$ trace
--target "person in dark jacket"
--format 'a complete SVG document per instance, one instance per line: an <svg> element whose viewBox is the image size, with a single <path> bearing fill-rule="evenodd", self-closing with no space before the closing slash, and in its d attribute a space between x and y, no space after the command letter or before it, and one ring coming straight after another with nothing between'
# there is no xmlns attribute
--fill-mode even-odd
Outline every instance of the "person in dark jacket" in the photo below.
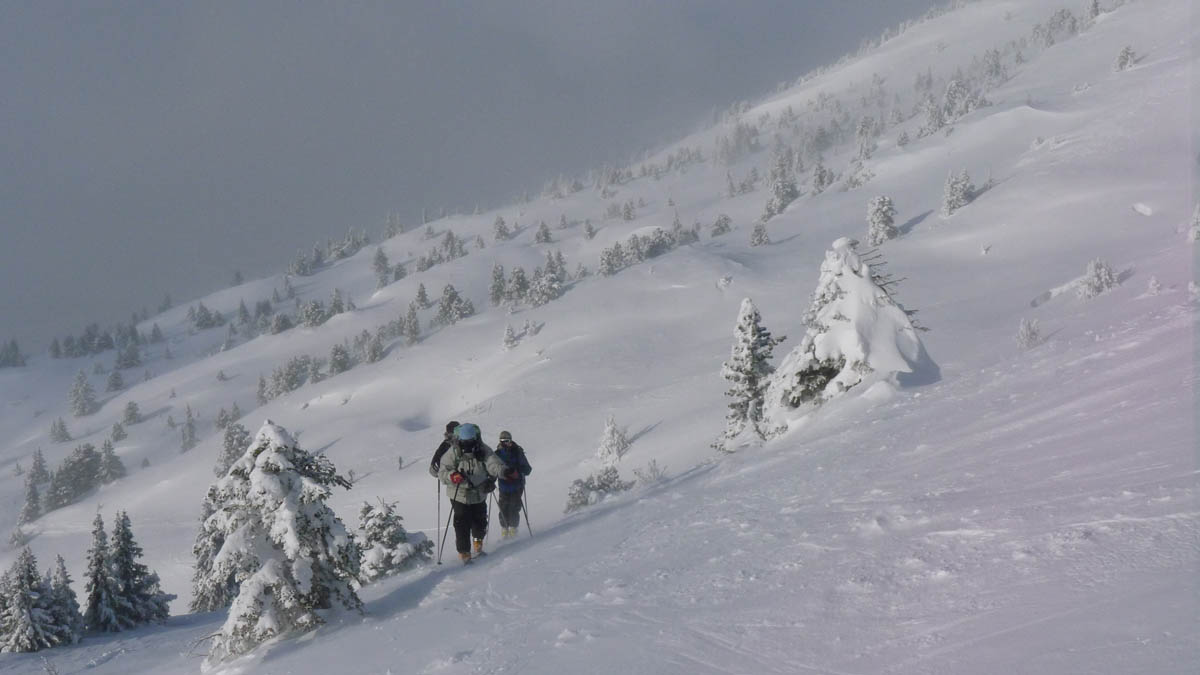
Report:
<svg viewBox="0 0 1200 675"><path fill-rule="evenodd" d="M502 538L506 539L517 536L519 529L525 478L532 470L523 448L514 442L510 431L502 431L499 436L499 440L495 453L508 468L501 476L498 485L499 522L502 528Z"/></svg>
<svg viewBox="0 0 1200 675"><path fill-rule="evenodd" d="M478 425L465 423L455 427L452 445L440 461L439 478L445 485L452 502L456 549L463 563L471 562L471 539L474 538L474 552L476 556L484 555L483 545L487 530L488 520L485 486L490 478L497 478L508 472L508 468L482 440Z"/></svg>
<svg viewBox="0 0 1200 675"><path fill-rule="evenodd" d="M438 478L441 458L452 444L454 430L460 423L456 421L451 421L446 424L444 438L435 451L430 465L429 472L432 477Z"/></svg>

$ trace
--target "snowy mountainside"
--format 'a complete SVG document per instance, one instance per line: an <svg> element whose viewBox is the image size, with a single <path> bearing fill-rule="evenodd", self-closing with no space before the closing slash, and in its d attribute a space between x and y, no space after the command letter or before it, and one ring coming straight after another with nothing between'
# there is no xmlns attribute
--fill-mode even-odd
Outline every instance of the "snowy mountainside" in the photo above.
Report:
<svg viewBox="0 0 1200 675"><path fill-rule="evenodd" d="M1195 569L1200 559L1196 499L1192 249L1184 234L1194 203L1195 112L1190 106L1197 32L1186 0L1113 4L1076 34L1033 40L1061 6L1080 14L1084 4L1009 0L973 3L926 20L643 160L660 169L683 148L700 148L706 160L595 188L431 223L435 239L417 228L380 243L391 263L406 263L409 275L376 291L371 246L293 281L299 299L328 301L337 288L358 307L318 326L226 342L225 328L192 331L185 305L151 318L166 334L172 358L152 344L120 393L100 393L97 413L72 418L65 395L80 368L103 390L93 357L57 360L35 355L27 368L0 369L1 532L14 528L25 491L11 470L40 446L52 468L81 441L99 445L131 399L147 418L116 446L131 475L27 526L43 567L61 552L78 581L93 514L125 509L165 590L180 595L169 623L36 654L0 656L0 672L38 672L43 654L62 672L197 672L202 638L220 627L223 614L186 615L196 518L221 444L215 413L237 402L251 431L269 417L358 478L353 490L335 492L333 506L351 527L360 504L380 496L399 501L408 528L435 534L438 511L424 464L448 418L477 422L490 443L505 428L531 453L530 507L535 537L505 544L477 568L431 567L364 588L366 615L340 615L313 635L264 648L229 672L690 672L1187 672L1199 658ZM788 337L776 357L797 343L823 253L838 236L864 239L867 200L880 193L894 197L900 236L879 247L900 283L898 296L932 331L921 335L941 380L911 388L885 382L826 404L762 447L718 458L708 446L721 431L726 384L718 376L741 298L753 297L771 331ZM807 131L843 116L826 96L858 114L901 115L873 140L865 186L839 191L858 150L852 136L817 153L839 181L818 195L802 172L800 198L767 223L772 245L749 247L749 234L769 195L765 186L729 197L726 184L769 169L773 133L801 146ZM385 357L257 404L257 380L297 354L327 357L332 346L401 317L422 283L434 302L450 282L480 311L452 326L427 329L435 309L421 310L422 341L389 340ZM620 467L624 477L653 459L667 468L668 480L566 518L561 513L569 482L599 467L592 456L608 413L635 439ZM937 90L991 47L1002 51L1009 77L984 92L990 103L922 138L913 81L931 72ZM542 307L495 308L487 302L492 262L532 271L555 249L594 272ZM669 229L676 212L685 226L701 222L701 240L604 277L594 274L601 250L655 226ZM227 316L284 288L281 274L215 293L202 302ZM1071 285L1098 256L1120 271L1121 285L1092 300L1079 299ZM940 213L947 172L966 168L985 191L948 218ZM718 163L717 149L736 123L762 121L759 148ZM413 264L450 229L467 242L469 255L416 273ZM199 415L200 444L184 454L167 418L182 422L186 405ZM1039 319L1045 342L1025 351L1012 340L1021 319ZM506 323L519 330L527 320L536 326L510 351L500 345ZM1114 58L1128 44L1141 56L1132 69L1114 73ZM511 241L492 241L497 215L520 228ZM708 227L722 212L733 218L734 232L712 239ZM46 433L60 416L75 440L54 445ZM635 219L605 218L611 204L634 203ZM789 105L801 121L795 131L778 126ZM533 243L541 221L550 225L552 243ZM876 73L886 93L882 113L872 93Z"/></svg>

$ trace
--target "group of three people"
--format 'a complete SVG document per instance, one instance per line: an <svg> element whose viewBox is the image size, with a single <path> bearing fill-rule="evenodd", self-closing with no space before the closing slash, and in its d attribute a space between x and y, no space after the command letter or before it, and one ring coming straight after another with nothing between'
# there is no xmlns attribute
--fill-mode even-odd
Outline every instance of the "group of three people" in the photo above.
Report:
<svg viewBox="0 0 1200 675"><path fill-rule="evenodd" d="M436 450L430 466L430 473L445 485L451 500L456 549L463 563L472 560L472 538L475 556L484 555L483 545L488 529L487 498L492 491L493 481L497 481L499 519L505 539L518 535L525 480L532 470L523 448L514 442L509 431L501 431L496 450L483 443L478 425L451 421L446 426L445 438Z"/></svg>

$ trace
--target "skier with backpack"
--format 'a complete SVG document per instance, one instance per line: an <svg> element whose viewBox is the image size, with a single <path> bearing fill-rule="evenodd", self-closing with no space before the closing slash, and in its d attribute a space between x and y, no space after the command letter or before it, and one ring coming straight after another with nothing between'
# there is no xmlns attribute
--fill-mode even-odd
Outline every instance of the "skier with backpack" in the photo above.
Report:
<svg viewBox="0 0 1200 675"><path fill-rule="evenodd" d="M499 519L502 529L502 539L518 536L525 480L532 470L523 448L513 441L510 431L501 431L495 453L509 469L500 477L498 485L498 495Z"/></svg>
<svg viewBox="0 0 1200 675"><path fill-rule="evenodd" d="M452 444L454 430L460 424L456 421L451 421L446 424L444 438L435 451L432 458L429 470L431 476L438 478L440 462L442 457Z"/></svg>
<svg viewBox="0 0 1200 675"><path fill-rule="evenodd" d="M483 546L488 527L487 496L495 486L495 479L509 472L509 468L482 439L479 427L472 423L463 423L455 427L450 446L440 460L439 479L446 487L452 503L456 550L464 564L472 561L472 538L474 555L478 557L484 555Z"/></svg>

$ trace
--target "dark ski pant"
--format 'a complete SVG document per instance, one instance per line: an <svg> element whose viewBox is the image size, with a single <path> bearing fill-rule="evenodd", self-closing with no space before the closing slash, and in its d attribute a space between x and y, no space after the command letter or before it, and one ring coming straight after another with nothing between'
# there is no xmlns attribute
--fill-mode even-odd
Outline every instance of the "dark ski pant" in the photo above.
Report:
<svg viewBox="0 0 1200 675"><path fill-rule="evenodd" d="M453 521L456 549L458 553L469 553L471 549L471 539L473 534L475 539L483 540L487 532L487 507L486 502L475 504L466 504L452 500Z"/></svg>
<svg viewBox="0 0 1200 675"><path fill-rule="evenodd" d="M519 528L522 503L523 487L519 490L514 492L498 492L499 521L502 528Z"/></svg>

